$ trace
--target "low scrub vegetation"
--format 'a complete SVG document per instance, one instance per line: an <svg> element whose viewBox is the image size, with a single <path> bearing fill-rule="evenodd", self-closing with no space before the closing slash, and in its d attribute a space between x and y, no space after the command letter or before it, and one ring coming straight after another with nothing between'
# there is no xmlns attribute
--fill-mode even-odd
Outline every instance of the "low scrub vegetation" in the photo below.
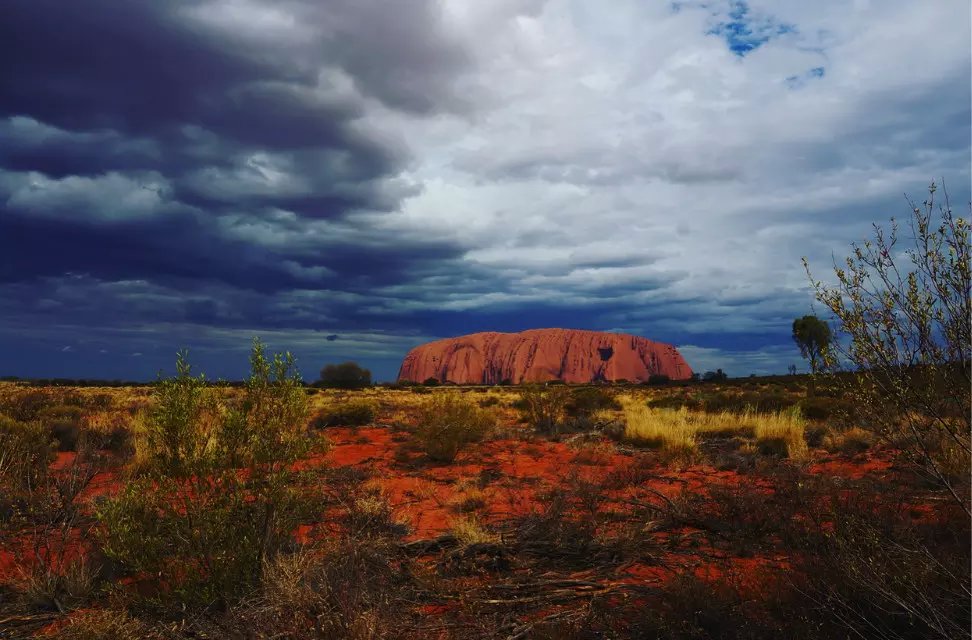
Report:
<svg viewBox="0 0 972 640"><path fill-rule="evenodd" d="M372 401L365 399L352 399L333 403L320 411L312 421L312 426L318 429L335 426L347 426L354 427L367 425L373 422L377 414L377 405Z"/></svg>
<svg viewBox="0 0 972 640"><path fill-rule="evenodd" d="M49 473L48 467L54 456L53 444L47 430L37 423L25 423L0 414L0 522L12 520L29 508L35 488L43 486Z"/></svg>
<svg viewBox="0 0 972 640"><path fill-rule="evenodd" d="M604 426L597 421L606 411L619 410L621 406L615 397L606 389L595 387L568 387L561 384L555 385L527 385L513 405L520 413L520 419L539 433L549 435L578 432Z"/></svg>
<svg viewBox="0 0 972 640"><path fill-rule="evenodd" d="M413 436L430 460L442 463L452 462L463 448L468 444L482 440L496 425L496 416L491 410L482 408L457 393L441 393L432 396L422 409Z"/></svg>
<svg viewBox="0 0 972 640"><path fill-rule="evenodd" d="M806 258L803 262L817 301L836 319L837 337L825 364L835 371L847 367L845 394L863 416L860 426L884 442L894 444L904 458L931 481L942 487L972 518L972 488L968 482L972 465L972 300L972 248L970 244L971 202L968 217L954 215L946 194L933 182L929 187L928 198L920 205L910 201L909 232L902 237L895 219L887 226L875 225L873 238L852 246L848 258L834 263L834 286L814 279Z"/></svg>
<svg viewBox="0 0 972 640"><path fill-rule="evenodd" d="M856 427L842 431L832 431L828 433L822 438L821 445L828 451L832 453L841 453L852 455L864 452L871 448L875 442L875 438L872 433L858 427Z"/></svg>
<svg viewBox="0 0 972 640"><path fill-rule="evenodd" d="M770 410L749 405L713 410L653 402L693 387L612 388L559 385L502 390L431 388L306 394L287 355L271 357L257 344L246 384L232 387L208 383L180 356L176 376L159 380L152 395L116 389L112 400L96 400L96 390L44 389L42 405L32 406L33 390L0 385L0 403L30 418L0 417L0 583L0 633L18 637L54 621L51 633L64 638L286 637L291 638L748 638L969 638L969 521L943 489L893 463L895 451L861 426L807 418L804 388L774 390L762 381L706 385L706 396L784 395L794 403ZM75 418L80 431L74 450L61 451L51 420ZM379 405L390 426L320 432L312 427L372 424ZM821 379L813 401L829 407L838 394ZM326 433L334 448L328 456L314 455ZM308 421L308 403L329 403Z"/></svg>

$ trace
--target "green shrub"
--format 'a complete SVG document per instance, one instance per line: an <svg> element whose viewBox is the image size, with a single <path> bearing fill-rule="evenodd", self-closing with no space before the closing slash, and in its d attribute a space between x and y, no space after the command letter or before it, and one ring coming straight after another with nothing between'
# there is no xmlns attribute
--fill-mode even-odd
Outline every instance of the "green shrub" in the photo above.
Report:
<svg viewBox="0 0 972 640"><path fill-rule="evenodd" d="M222 605L247 595L258 585L264 563L290 544L291 533L316 499L293 465L313 445L305 430L306 398L290 354L267 359L258 340L251 355L251 372L240 399L228 406L219 406L202 377L194 377L184 354L179 354L176 377L161 380L156 388L157 402L147 421L146 475L103 504L96 513L104 529L103 546L107 556L128 570L157 576L160 603L173 600L196 606Z"/></svg>
<svg viewBox="0 0 972 640"><path fill-rule="evenodd" d="M57 443L58 450L63 452L76 451L78 446L78 442L80 437L80 427L76 422L65 420L58 420L49 423L48 427L53 437Z"/></svg>
<svg viewBox="0 0 972 640"><path fill-rule="evenodd" d="M647 403L651 408L666 409L679 409L684 407L690 410L697 411L702 410L703 406L701 396L698 394L687 395L681 394L672 394L659 397L650 398Z"/></svg>
<svg viewBox="0 0 972 640"><path fill-rule="evenodd" d="M46 420L64 419L80 421L84 413L82 407L75 405L66 405L62 404L60 405L47 406L38 411L35 417L39 420L45 421Z"/></svg>
<svg viewBox="0 0 972 640"><path fill-rule="evenodd" d="M58 444L58 451L76 451L80 433L80 425L84 410L80 406L72 405L56 405L45 407L36 413L36 419L47 427Z"/></svg>
<svg viewBox="0 0 972 640"><path fill-rule="evenodd" d="M567 405L570 399L570 389L562 386L549 387L534 385L525 388L522 392L519 400L514 403L514 407L520 410L522 420L541 433L556 433L560 431L567 416Z"/></svg>
<svg viewBox="0 0 972 640"><path fill-rule="evenodd" d="M806 442L809 447L819 447L823 445L824 439L828 433L829 429L825 426L817 424L809 424L805 430L804 435Z"/></svg>
<svg viewBox="0 0 972 640"><path fill-rule="evenodd" d="M972 493L969 482L972 447L972 310L972 246L970 242L972 206L969 202L969 216L954 215L946 191L943 201L936 207L937 184L929 184L929 196L921 206L909 201L911 214L906 235L899 237L898 223L892 219L889 228L875 225L873 239L851 245L851 254L844 260L834 260L834 287L812 278L808 261L803 260L815 297L834 317L837 336L826 363L843 374L839 379L844 396L863 417L859 424L878 438L895 444L927 477L961 505L968 516L972 517Z"/></svg>
<svg viewBox="0 0 972 640"><path fill-rule="evenodd" d="M677 409L685 407L691 410L713 413L731 412L740 414L755 410L759 412L772 413L789 409L797 404L798 399L778 391L772 390L763 392L750 390L739 393L717 391L704 393L683 394L674 394L651 399L649 403L652 408L662 408Z"/></svg>
<svg viewBox="0 0 972 640"><path fill-rule="evenodd" d="M590 417L593 413L603 410L620 410L621 406L611 393L602 388L590 387L583 387L573 390L565 405L565 411L568 417Z"/></svg>
<svg viewBox="0 0 972 640"><path fill-rule="evenodd" d="M374 402L363 399L354 399L327 407L318 413L312 421L312 426L319 429L334 426L362 426L372 423L376 416L377 410Z"/></svg>
<svg viewBox="0 0 972 640"><path fill-rule="evenodd" d="M433 396L421 412L418 426L414 435L428 457L435 462L453 462L460 450L470 443L480 441L496 424L496 418L493 413L466 401L461 395L454 393L444 393Z"/></svg>
<svg viewBox="0 0 972 640"><path fill-rule="evenodd" d="M762 455L784 458L788 456L789 450L787 442L783 437L770 437L757 440L757 446L758 452Z"/></svg>

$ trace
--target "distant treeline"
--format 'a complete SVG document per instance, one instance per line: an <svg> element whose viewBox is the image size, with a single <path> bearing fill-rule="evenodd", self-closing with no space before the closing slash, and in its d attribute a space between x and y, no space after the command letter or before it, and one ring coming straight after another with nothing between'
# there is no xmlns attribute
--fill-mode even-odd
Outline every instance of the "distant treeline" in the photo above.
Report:
<svg viewBox="0 0 972 640"><path fill-rule="evenodd" d="M810 374L780 374L757 376L714 378L697 377L685 380L672 380L665 375L653 376L646 382L632 382L627 380L605 381L596 381L588 383L568 383L562 380L550 380L543 384L550 385L589 386L677 386L682 387L699 385L717 382L724 384L765 383L777 383L802 379ZM31 386L92 387L147 387L155 385L157 381L148 381L62 378L34 378L14 376L0 376L0 382L8 382ZM454 382L430 379L423 382L381 382L374 385L386 388L405 388L427 386L450 386L473 387L508 386L522 386L505 381L493 385L487 384L458 384ZM236 388L244 386L245 382L241 380L215 380L208 383L213 386L222 386ZM320 381L305 381L305 387L323 387Z"/></svg>

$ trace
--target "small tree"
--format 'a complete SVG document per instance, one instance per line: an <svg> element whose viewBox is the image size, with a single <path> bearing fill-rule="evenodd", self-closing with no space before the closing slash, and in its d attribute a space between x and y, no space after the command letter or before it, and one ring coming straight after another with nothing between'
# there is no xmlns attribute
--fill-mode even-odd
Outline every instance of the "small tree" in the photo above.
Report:
<svg viewBox="0 0 972 640"><path fill-rule="evenodd" d="M928 199L919 207L909 200L912 209L911 228L913 244L902 252L898 247L898 224L892 219L890 232L874 225L875 238L855 245L844 266L834 265L837 284L830 287L812 278L807 260L803 261L817 300L832 312L845 339L836 341L827 358L831 364L849 364L856 372L856 383L844 390L867 419L865 426L886 440L901 445L920 470L943 487L970 513L968 477L972 446L970 442L970 363L972 359L972 311L970 276L969 220L953 217L946 193L944 206L938 207L939 221L934 222L936 184L931 183Z"/></svg>
<svg viewBox="0 0 972 640"><path fill-rule="evenodd" d="M832 337L831 331L827 323L812 315L806 315L794 320L792 326L792 336L802 355L809 363L812 375L815 376L825 361L830 345ZM812 377L808 389L808 394L813 392L814 386L814 381Z"/></svg>
<svg viewBox="0 0 972 640"><path fill-rule="evenodd" d="M329 364L321 369L319 385L325 387L347 389L354 389L367 387L371 385L371 371L351 361L338 364Z"/></svg>

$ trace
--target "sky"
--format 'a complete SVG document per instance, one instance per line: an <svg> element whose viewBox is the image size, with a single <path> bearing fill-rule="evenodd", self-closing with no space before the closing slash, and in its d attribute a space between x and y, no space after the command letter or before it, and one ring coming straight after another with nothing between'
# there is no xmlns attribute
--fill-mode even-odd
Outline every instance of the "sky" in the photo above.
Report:
<svg viewBox="0 0 972 640"><path fill-rule="evenodd" d="M957 212L970 200L970 6L967 0L740 1L556 0L125 0L7 0L0 29L0 375L148 380L173 368L176 349L189 348L192 362L211 377L241 378L254 335L274 351L292 350L305 377L313 380L323 364L351 359L371 368L378 380L394 379L404 353L425 341L480 331L562 327L625 332L675 344L696 371L722 368L735 377L806 368L791 338L792 319L815 310L801 256L824 281L852 242L870 237L872 223L909 216L905 193L921 202L929 181L944 179Z"/></svg>

